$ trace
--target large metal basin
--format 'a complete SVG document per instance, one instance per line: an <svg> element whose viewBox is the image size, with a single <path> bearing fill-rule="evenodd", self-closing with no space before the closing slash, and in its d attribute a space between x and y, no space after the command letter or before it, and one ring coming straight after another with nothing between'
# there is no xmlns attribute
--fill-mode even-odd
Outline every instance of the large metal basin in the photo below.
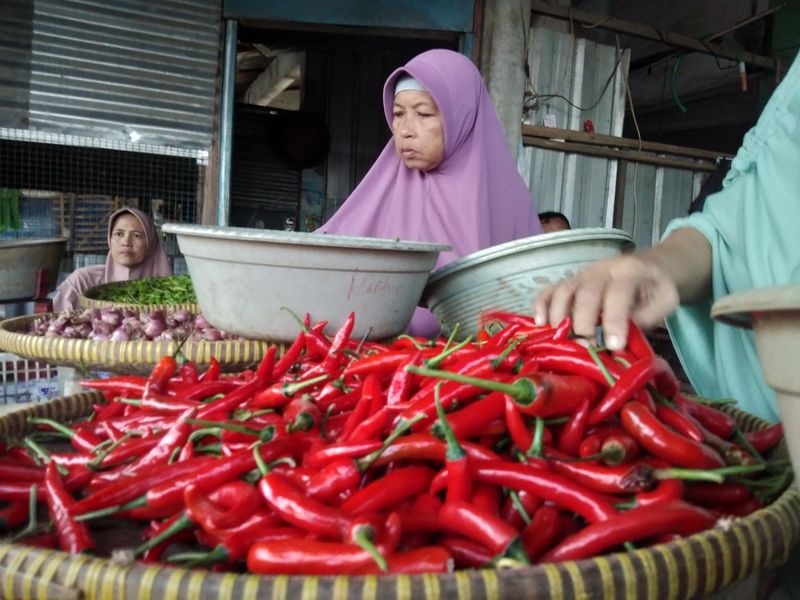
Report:
<svg viewBox="0 0 800 600"><path fill-rule="evenodd" d="M460 337L476 334L483 311L497 309L527 314L531 312L535 298L543 288L574 275L594 261L617 256L633 248L633 241L626 231L600 228L586 228L537 235L493 246L463 257L442 267L432 274L423 293L423 301L431 310L446 332L453 332L457 325Z"/></svg>
<svg viewBox="0 0 800 600"><path fill-rule="evenodd" d="M0 240L0 302L24 301L45 296L55 288L67 242L66 238L43 238L39 239Z"/></svg>
<svg viewBox="0 0 800 600"><path fill-rule="evenodd" d="M208 321L220 329L246 336L278 341L292 341L300 328L286 308L302 317L307 311L313 321L328 321L327 333L334 333L352 310L355 314L354 338L385 339L403 332L409 322L440 251L448 249L445 245L407 241L267 230L176 224L165 224L162 231L175 234L186 261L201 311Z"/></svg>

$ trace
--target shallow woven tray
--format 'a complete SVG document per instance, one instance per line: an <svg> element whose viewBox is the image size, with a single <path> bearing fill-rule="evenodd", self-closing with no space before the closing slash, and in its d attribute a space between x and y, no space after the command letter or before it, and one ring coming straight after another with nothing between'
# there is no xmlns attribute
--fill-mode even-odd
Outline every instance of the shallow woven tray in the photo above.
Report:
<svg viewBox="0 0 800 600"><path fill-rule="evenodd" d="M121 285L127 283L123 281L105 284L90 288L83 293L79 298L78 303L81 308L107 308L111 307L124 308L141 311L166 310L187 310L194 314L199 314L200 310L199 304L195 303L153 304L143 304L111 301L97 299L96 297L102 289Z"/></svg>
<svg viewBox="0 0 800 600"><path fill-rule="evenodd" d="M714 529L674 542L626 553L611 554L588 560L548 564L513 570L465 570L446 575L350 576L323 577L305 576L261 576L139 565L120 566L108 560L11 544L0 544L0 597L99 598L139 600L143 598L192 599L242 598L375 599L393 598L458 599L563 599L588 598L629 600L633 598L664 599L684 599L706 597L743 580L752 578L759 571L786 563L791 548L800 540L800 496L793 485L768 507L735 522L725 531ZM61 398L0 417L0 434L16 438L30 431L25 419L30 416L48 417L66 422L88 415L93 403L103 398L97 391ZM764 422L743 412L731 410L745 431L765 426ZM717 597L730 598L728 589Z"/></svg>
<svg viewBox="0 0 800 600"><path fill-rule="evenodd" d="M38 317L48 317L52 315L32 315L0 321L0 350L52 364L105 372L132 374L147 374L162 356L174 353L180 343L173 341L127 341L119 342L41 337L27 333L33 320ZM217 359L225 372L235 372L257 365L272 343L265 340L226 340L215 342L186 342L181 348L181 353L189 360L194 362L201 368L207 366L212 355ZM284 346L278 343L278 355L282 354Z"/></svg>

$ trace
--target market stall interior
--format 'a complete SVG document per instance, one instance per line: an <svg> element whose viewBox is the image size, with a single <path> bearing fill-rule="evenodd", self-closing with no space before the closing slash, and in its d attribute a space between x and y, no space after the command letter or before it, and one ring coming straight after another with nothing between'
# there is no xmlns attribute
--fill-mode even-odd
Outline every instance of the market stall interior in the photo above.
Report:
<svg viewBox="0 0 800 600"><path fill-rule="evenodd" d="M595 260L657 245L669 222L701 204L709 181L717 181L787 71L800 46L800 4L793 1L710 0L704 4L623 0L372 0L365 2L218 0L126 0L112 7L102 0L10 0L0 11L0 382L0 595L27 597L34 589L66 597L411 597L766 598L800 542L800 504L790 460L799 452L782 428L730 405L731 399L696 397L662 328L649 335L636 327L620 350L574 334L572 322L536 323L531 314L533 294ZM431 273L442 244L314 235L360 182L391 136L380 101L386 76L424 50L449 49L471 58L486 84L518 170L539 210L566 214L573 229L488 248ZM126 281L86 291L77 310L59 315L48 309L48 294L73 269L105 261L108 216L125 205L152 215L175 276L149 279L145 290ZM797 319L796 289L787 303L718 304L718 314L740 311L752 319L769 383L789 406L796 398L794 330L779 325L780 343L764 340L774 320ZM438 338L404 335L406 322L421 300L445 328Z"/></svg>

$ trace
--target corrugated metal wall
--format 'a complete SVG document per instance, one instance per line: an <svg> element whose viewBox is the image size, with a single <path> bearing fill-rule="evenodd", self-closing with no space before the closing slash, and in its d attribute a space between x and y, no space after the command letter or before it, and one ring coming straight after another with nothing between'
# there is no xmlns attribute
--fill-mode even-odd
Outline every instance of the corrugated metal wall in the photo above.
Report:
<svg viewBox="0 0 800 600"><path fill-rule="evenodd" d="M524 118L526 123L541 124L581 131L585 120L592 120L596 132L618 136L622 133L625 105L625 87L621 73L627 69L627 56L618 59L616 49L540 26L534 26L531 30L529 57L532 91L538 98L538 107ZM556 210L568 215L574 227L595 227L610 226L613 215L612 205L616 187L616 163L605 159L580 156L536 148L526 148L520 157L521 169L534 196L539 211Z"/></svg>
<svg viewBox="0 0 800 600"><path fill-rule="evenodd" d="M0 93L0 127L77 135L92 138L206 150L211 147L221 22L221 3L207 0L114 0L3 0L0 15L0 79L8 92Z"/></svg>
<svg viewBox="0 0 800 600"><path fill-rule="evenodd" d="M638 248L648 247L659 240L668 223L674 218L686 216L693 198L699 193L703 180L707 176L706 172L694 171L641 164L637 166L629 163L624 166L625 192L621 227L631 234Z"/></svg>
<svg viewBox="0 0 800 600"><path fill-rule="evenodd" d="M526 146L520 156L519 168L533 193L539 211L554 210L566 213L574 227L614 227L614 202L623 203L617 210L618 226L632 235L638 247L646 247L658 240L670 219L687 214L690 203L697 194L705 176L703 172L630 163ZM526 115L524 122L582 131L584 120L591 119L596 133L621 137L625 115L626 92L623 74L627 72L627 55L619 58L617 49L540 26L531 28L529 55L532 90L539 98L535 110ZM618 189L618 180L624 182L624 189ZM546 123L546 116L556 122Z"/></svg>

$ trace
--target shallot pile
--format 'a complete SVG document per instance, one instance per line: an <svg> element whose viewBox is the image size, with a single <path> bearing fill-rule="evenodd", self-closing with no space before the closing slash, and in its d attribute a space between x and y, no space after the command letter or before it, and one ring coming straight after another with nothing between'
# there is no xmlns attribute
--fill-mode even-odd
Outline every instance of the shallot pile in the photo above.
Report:
<svg viewBox="0 0 800 600"><path fill-rule="evenodd" d="M122 341L152 341L173 340L206 341L239 340L244 338L235 334L226 333L214 327L200 314L195 315L185 309L142 311L111 307L113 308L87 309L82 312L65 312L55 315L48 315L34 319L29 330L30 335L76 339Z"/></svg>

